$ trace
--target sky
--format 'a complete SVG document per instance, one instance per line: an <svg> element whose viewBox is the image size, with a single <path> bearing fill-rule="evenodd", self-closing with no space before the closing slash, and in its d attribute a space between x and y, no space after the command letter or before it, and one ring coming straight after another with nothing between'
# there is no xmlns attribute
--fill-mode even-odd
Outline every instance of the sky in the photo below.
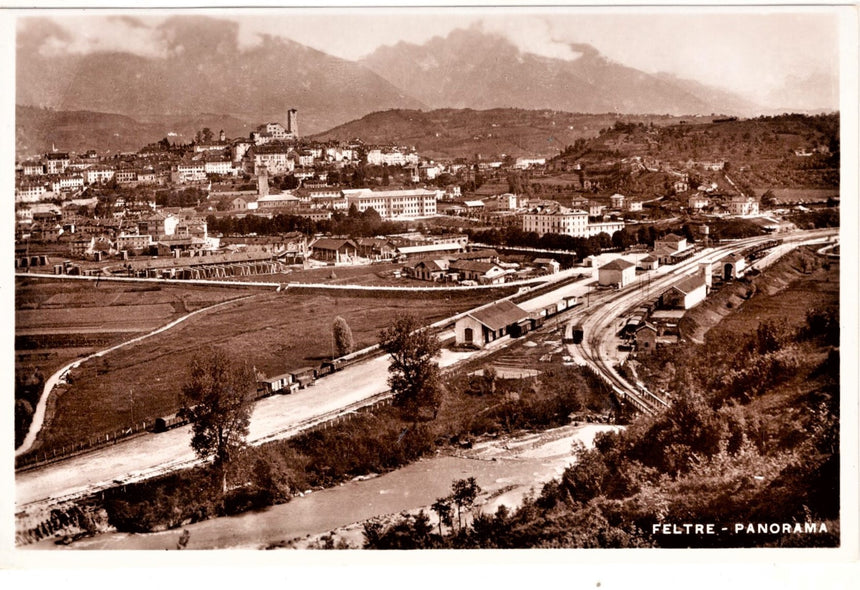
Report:
<svg viewBox="0 0 860 590"><path fill-rule="evenodd" d="M589 43L611 60L651 73L664 72L730 90L761 104L787 103L789 98L804 109L813 103L835 100L839 59L838 18L829 8L758 8L751 10L719 8L624 9L490 8L434 8L422 9L388 8L245 10L208 10L204 14L237 22L240 48L258 44L261 34L284 37L345 59L357 60L381 46L403 42L421 44L436 36L444 36L456 28L476 27L506 36L524 51L562 59L574 59L579 55L569 47L569 43ZM42 53L64 52L84 53L97 50L120 50L150 56L162 55L166 47L157 27L166 17L195 12L142 10L119 12L40 12L37 16L50 18L59 28L56 34L46 35L41 47ZM823 104L819 107L834 108L837 104Z"/></svg>

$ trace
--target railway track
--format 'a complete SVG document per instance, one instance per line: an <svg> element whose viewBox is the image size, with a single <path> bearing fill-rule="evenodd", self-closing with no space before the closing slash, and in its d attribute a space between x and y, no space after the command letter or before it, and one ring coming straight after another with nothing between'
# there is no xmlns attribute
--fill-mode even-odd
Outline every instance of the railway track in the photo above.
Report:
<svg viewBox="0 0 860 590"><path fill-rule="evenodd" d="M669 272L650 280L647 292L643 293L642 284L634 284L597 301L585 309L579 310L571 317L580 319L586 336L580 344L572 345L579 357L585 361L586 365L606 382L620 398L634 406L639 412L649 415L656 413L669 406L670 402L639 384L632 384L618 373L606 350L613 340L616 319L647 300L652 293L667 289L679 279L697 273L700 263L714 263L729 254L742 251L772 241L769 236L740 240L698 253L688 260L680 263ZM823 239L827 239L839 231L830 229L785 236L784 243L793 247Z"/></svg>

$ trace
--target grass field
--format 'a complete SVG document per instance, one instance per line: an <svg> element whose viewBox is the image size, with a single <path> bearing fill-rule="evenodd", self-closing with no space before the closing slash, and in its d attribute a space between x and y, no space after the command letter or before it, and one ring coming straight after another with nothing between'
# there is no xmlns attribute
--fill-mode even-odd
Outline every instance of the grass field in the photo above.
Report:
<svg viewBox="0 0 860 590"><path fill-rule="evenodd" d="M492 293L420 296L407 298L370 296L362 297L267 292L255 294L249 299L230 304L211 313L203 313L172 329L135 345L87 362L72 372L73 386L51 397L48 420L37 442L40 451L130 426L133 412L136 423L171 413L178 409L180 389L192 358L210 346L222 348L239 360L245 361L271 377L304 366L317 366L332 354L331 328L334 318L340 314L349 323L357 348L377 344L378 332L399 312L415 314L427 324L479 305L495 297Z"/></svg>
<svg viewBox="0 0 860 590"><path fill-rule="evenodd" d="M24 399L34 408L42 389L33 378L37 375L46 378L67 363L155 329L191 311L243 295L242 291L234 289L182 286L148 286L103 282L97 288L92 282L52 280L16 279L15 348L16 398Z"/></svg>

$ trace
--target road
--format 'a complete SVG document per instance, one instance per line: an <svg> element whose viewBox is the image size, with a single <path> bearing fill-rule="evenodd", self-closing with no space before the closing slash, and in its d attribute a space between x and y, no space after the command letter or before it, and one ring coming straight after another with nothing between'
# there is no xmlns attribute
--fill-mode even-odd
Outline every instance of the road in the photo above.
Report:
<svg viewBox="0 0 860 590"><path fill-rule="evenodd" d="M57 502L106 489L119 481L127 483L137 481L181 467L194 465L196 459L190 448L190 425L162 433L144 435L33 470L20 473L16 475L16 503L19 509L33 502ZM255 444L287 437L305 428L324 421L387 391L387 358L380 356L352 366L318 380L315 385L289 395L278 395L259 400L253 410L248 441ZM446 367L477 353L444 351L439 361L440 367Z"/></svg>
<svg viewBox="0 0 860 590"><path fill-rule="evenodd" d="M18 510L26 509L30 503L49 504L96 492L114 485L116 481L132 482L179 467L193 464L195 460L189 446L190 428L184 427L155 435L148 434L37 469L20 473L16 477L16 504ZM302 429L371 402L386 391L387 357L377 357L346 368L317 381L316 385L293 394L276 396L258 401L252 414L249 441L254 444L286 437ZM583 317L590 334L611 334L613 325L619 315L648 296L641 288L631 286L624 290L599 292L588 307L577 308L570 317ZM649 293L665 288L683 275L694 272L700 260L716 260L729 251L743 248L764 239L742 240L717 249L705 250L689 261L654 273ZM606 350L606 337L586 341L579 354L582 358L629 395L637 395L637 389L616 374ZM486 352L453 352L444 349L439 365L445 367ZM556 300L563 295L580 294L590 287L579 282L559 288L549 299ZM833 234L837 230L784 238L798 242ZM522 304L525 309L539 309L548 296L542 295ZM504 346L509 341L507 337L493 343L494 347Z"/></svg>

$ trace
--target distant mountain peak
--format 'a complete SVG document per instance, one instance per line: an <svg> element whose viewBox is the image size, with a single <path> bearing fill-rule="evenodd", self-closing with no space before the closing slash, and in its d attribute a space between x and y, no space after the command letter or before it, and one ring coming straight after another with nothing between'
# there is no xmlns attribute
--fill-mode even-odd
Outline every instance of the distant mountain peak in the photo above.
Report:
<svg viewBox="0 0 860 590"><path fill-rule="evenodd" d="M603 55L592 45L585 43L551 41L546 51L524 49L502 33L474 26L452 30L446 37L436 36L421 45L405 43L381 47L359 62L398 87L408 89L413 96L434 108L470 108L483 109L502 108L547 109L571 112L595 113L620 112L635 114L660 113L691 115L724 112L728 114L751 114L755 107L737 96L697 83L657 76L618 63ZM554 45L568 48L574 57L550 57Z"/></svg>

